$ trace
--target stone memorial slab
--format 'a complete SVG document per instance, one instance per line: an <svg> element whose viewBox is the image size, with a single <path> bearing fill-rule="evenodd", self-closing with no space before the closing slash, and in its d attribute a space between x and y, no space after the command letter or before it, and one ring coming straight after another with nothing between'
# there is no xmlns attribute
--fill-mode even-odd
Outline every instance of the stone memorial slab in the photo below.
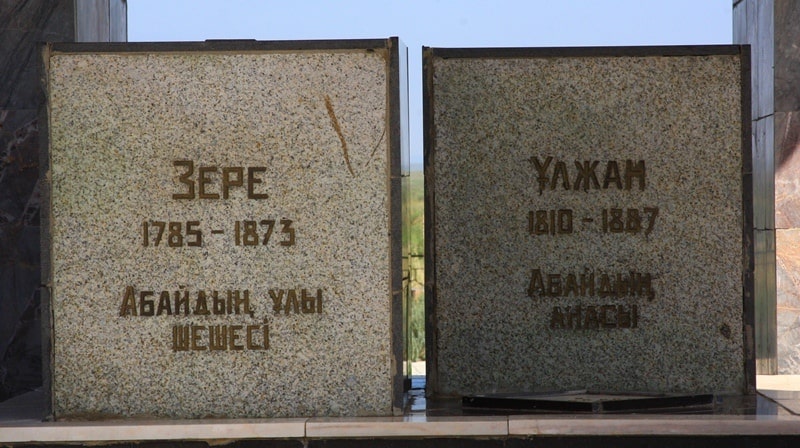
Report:
<svg viewBox="0 0 800 448"><path fill-rule="evenodd" d="M428 391L439 395L588 390L610 393L750 393L754 391L752 198L749 102L749 46L710 46L702 47L662 47L539 49L424 49L424 71L427 202Z"/></svg>
<svg viewBox="0 0 800 448"><path fill-rule="evenodd" d="M43 49L47 91L48 147L42 164L46 181L45 240L46 278L52 324L51 382L53 414L58 418L153 417L162 418L340 416L392 415L402 406L401 219L401 149L405 142L406 49L397 38L382 40L262 42L253 41L124 45L52 44Z"/></svg>

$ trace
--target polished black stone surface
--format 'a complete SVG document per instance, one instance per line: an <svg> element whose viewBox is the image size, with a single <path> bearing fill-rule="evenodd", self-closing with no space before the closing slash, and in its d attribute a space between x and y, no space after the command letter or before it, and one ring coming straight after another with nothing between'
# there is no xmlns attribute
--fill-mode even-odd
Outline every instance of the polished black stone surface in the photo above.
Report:
<svg viewBox="0 0 800 448"><path fill-rule="evenodd" d="M785 397L789 396L800 401L800 392L770 391L766 390L754 395L719 395L713 397L713 403L708 406L691 406L666 409L638 409L627 414L644 414L667 415L687 414L728 416L743 415L762 416L797 415L790 406L782 405L776 397ZM462 397L425 397L425 377L412 377L412 387L408 392L408 400L406 408L406 415L444 416L516 415L551 415L555 414L568 415L581 415L592 414L592 412L555 411L550 409L539 411L527 409L497 409L464 407L462 403Z"/></svg>
<svg viewBox="0 0 800 448"><path fill-rule="evenodd" d="M43 128L38 119L45 97L40 74L40 45L45 42L73 42L77 39L76 17L82 19L85 34L111 20L121 33L125 26L124 3L120 1L111 2L48 0L2 0L0 4L0 401L34 389L42 385L42 336L40 285L40 213L39 162Z"/></svg>
<svg viewBox="0 0 800 448"><path fill-rule="evenodd" d="M673 394L666 395L606 393L582 390L551 393L493 394L472 395L463 397L462 406L468 409L517 410L529 412L564 412L597 413L664 412L687 413L698 413L713 409L714 394L679 395Z"/></svg>
<svg viewBox="0 0 800 448"><path fill-rule="evenodd" d="M0 1L0 401L41 386L42 382L42 362L40 300L38 289L40 284L39 199L38 176L39 168L40 126L37 115L44 101L38 70L39 63L38 44L45 41L68 41L74 38L73 2L49 0Z"/></svg>

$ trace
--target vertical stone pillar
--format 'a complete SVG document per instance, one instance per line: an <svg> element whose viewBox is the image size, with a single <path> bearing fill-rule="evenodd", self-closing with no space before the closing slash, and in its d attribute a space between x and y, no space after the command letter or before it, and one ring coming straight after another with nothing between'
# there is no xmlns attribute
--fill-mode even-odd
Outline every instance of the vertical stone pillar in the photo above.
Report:
<svg viewBox="0 0 800 448"><path fill-rule="evenodd" d="M774 115L776 236L778 288L777 313L778 357L778 371L783 374L800 374L800 26L800 2L789 0L776 0L774 12L775 28L774 53L774 82L775 102Z"/></svg>
<svg viewBox="0 0 800 448"><path fill-rule="evenodd" d="M754 198L763 198L755 206L756 244L756 323L756 339L759 374L800 374L800 27L800 2L789 0L734 0L733 5L733 39L735 43L747 43L752 44L754 165Z"/></svg>
<svg viewBox="0 0 800 448"><path fill-rule="evenodd" d="M39 131L38 114L44 99L38 73L40 61L38 42L100 41L125 41L127 37L125 0L11 0L0 2L0 401L40 386L42 382L41 328L39 291L40 279L39 235L39 192L38 171Z"/></svg>

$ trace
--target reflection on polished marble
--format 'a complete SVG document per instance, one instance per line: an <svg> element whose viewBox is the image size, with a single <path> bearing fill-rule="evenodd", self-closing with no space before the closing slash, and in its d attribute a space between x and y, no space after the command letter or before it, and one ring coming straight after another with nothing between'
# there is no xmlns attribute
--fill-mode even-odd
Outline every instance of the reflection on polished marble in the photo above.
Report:
<svg viewBox="0 0 800 448"><path fill-rule="evenodd" d="M800 399L780 399L779 401L782 406L786 408L791 412L796 415L800 415Z"/></svg>
<svg viewBox="0 0 800 448"><path fill-rule="evenodd" d="M760 390L759 393L771 399L776 401L781 400L800 400L800 391L771 390Z"/></svg>
<svg viewBox="0 0 800 448"><path fill-rule="evenodd" d="M527 416L509 416L509 435L590 435L594 436L609 435L680 435L684 436L693 435L795 435L800 434L800 421L796 417L780 416L745 416L734 418L719 416L671 416L661 415L655 416L628 415L624 416L598 416L594 418L556 417L551 416L538 418Z"/></svg>
<svg viewBox="0 0 800 448"><path fill-rule="evenodd" d="M480 416L470 417L466 416L438 417L419 415L407 415L402 417L352 418L319 418L309 419L306 424L306 436L313 438L370 437L440 437L456 435L465 436L506 436L508 432L508 420L506 416Z"/></svg>
<svg viewBox="0 0 800 448"><path fill-rule="evenodd" d="M779 404L795 415L800 415L800 375L773 375L769 376L758 376L758 386L760 394Z"/></svg>
<svg viewBox="0 0 800 448"><path fill-rule="evenodd" d="M717 396L711 409L689 414L671 412L603 414L579 413L530 413L466 409L461 407L459 398L432 399L425 396L424 377L413 377L404 415L394 417L311 418L203 420L119 420L60 422L43 422L45 395L43 391L37 391L0 403L0 444L23 443L70 443L163 440L208 441L259 439L283 439L324 440L328 439L435 438L460 437L491 438L549 436L679 436L771 435L800 436L800 376L793 378L759 377L760 394L751 396Z"/></svg>

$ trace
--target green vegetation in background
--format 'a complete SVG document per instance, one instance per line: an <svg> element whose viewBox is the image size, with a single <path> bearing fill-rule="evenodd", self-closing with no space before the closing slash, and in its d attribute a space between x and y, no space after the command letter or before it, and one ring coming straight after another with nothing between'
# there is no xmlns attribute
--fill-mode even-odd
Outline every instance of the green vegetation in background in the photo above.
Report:
<svg viewBox="0 0 800 448"><path fill-rule="evenodd" d="M410 231L403 234L404 239L403 244L408 246L411 256L417 255L424 256L424 179L422 171L412 171L409 180L409 188L408 209L409 215Z"/></svg>
<svg viewBox="0 0 800 448"><path fill-rule="evenodd" d="M408 198L408 220L410 227L409 231L404 233L404 238L410 253L409 265L410 285L411 291L408 303L410 307L409 313L408 338L408 344L409 362L425 360L425 308L424 279L424 177L422 171L412 171L409 179Z"/></svg>
<svg viewBox="0 0 800 448"><path fill-rule="evenodd" d="M424 290L420 295L412 298L411 302L409 334L408 342L409 344L409 361L413 362L418 361L423 361L426 359L425 354L425 327L424 298Z"/></svg>

